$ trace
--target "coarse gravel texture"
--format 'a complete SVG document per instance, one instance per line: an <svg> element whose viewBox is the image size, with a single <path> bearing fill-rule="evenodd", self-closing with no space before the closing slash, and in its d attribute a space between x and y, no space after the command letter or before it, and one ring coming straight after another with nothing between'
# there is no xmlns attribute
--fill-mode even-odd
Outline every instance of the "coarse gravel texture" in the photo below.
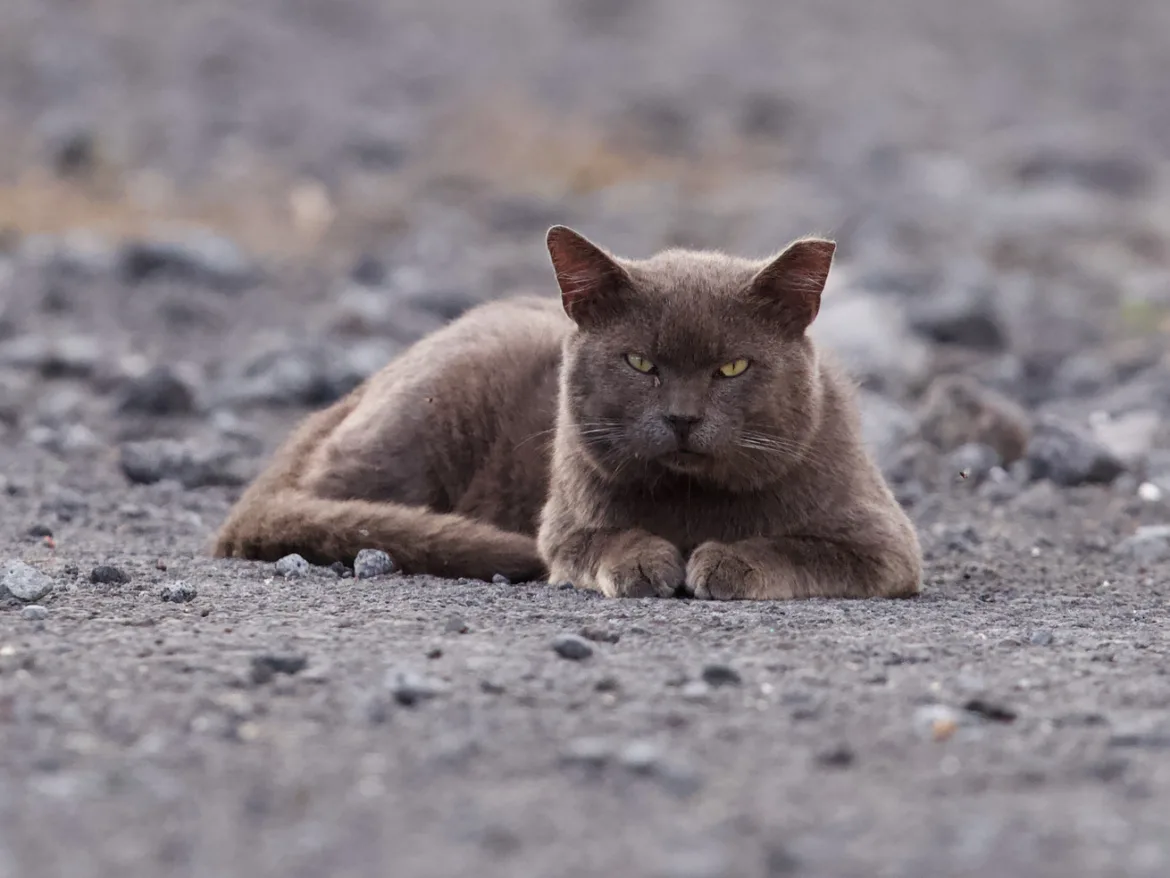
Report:
<svg viewBox="0 0 1170 878"><path fill-rule="evenodd" d="M26 563L53 585L33 600L0 594L0 878L596 876L695 878L802 876L1159 876L1170 874L1170 192L1170 7L1161 0L1077 0L744 2L347 0L56 3L10 0L0 10L0 564ZM298 419L341 395L412 340L488 297L554 290L541 236L559 221L628 256L686 243L762 256L799 233L832 232L839 258L815 331L858 375L866 437L920 531L927 561L923 595L904 602L720 603L610 599L555 585L440 581L392 573L392 558L359 569L211 560L208 543L234 500Z"/></svg>

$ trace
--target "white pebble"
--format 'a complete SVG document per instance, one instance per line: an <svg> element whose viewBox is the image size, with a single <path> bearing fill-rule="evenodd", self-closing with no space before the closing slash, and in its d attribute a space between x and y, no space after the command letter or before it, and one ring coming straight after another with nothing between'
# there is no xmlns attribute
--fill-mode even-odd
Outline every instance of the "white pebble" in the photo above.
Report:
<svg viewBox="0 0 1170 878"><path fill-rule="evenodd" d="M1163 493L1159 486L1150 482L1144 482L1138 488L1138 496L1144 501L1152 503L1158 502L1163 498Z"/></svg>

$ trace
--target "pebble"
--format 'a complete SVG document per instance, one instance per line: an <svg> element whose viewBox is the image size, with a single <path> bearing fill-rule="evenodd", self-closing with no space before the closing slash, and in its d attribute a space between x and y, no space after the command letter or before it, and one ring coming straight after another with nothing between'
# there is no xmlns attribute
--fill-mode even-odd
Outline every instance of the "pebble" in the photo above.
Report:
<svg viewBox="0 0 1170 878"><path fill-rule="evenodd" d="M39 371L45 378L86 378L94 372L101 358L102 345L98 339L87 335L72 335L47 337L24 335L0 345L0 364Z"/></svg>
<svg viewBox="0 0 1170 878"><path fill-rule="evenodd" d="M0 577L0 596L8 594L20 601L33 602L41 599L54 589L54 582L50 577L33 567L19 560L13 560L6 564Z"/></svg>
<svg viewBox="0 0 1170 878"><path fill-rule="evenodd" d="M49 612L47 608L39 605L26 606L22 611L22 618L27 621L42 621L48 618Z"/></svg>
<svg viewBox="0 0 1170 878"><path fill-rule="evenodd" d="M238 291L255 283L259 276L258 270L249 258L233 241L208 231L199 230L184 235L165 239L134 241L125 245L119 255L119 269L125 280L134 284L156 279L178 280L196 283L225 292Z"/></svg>
<svg viewBox="0 0 1170 878"><path fill-rule="evenodd" d="M116 409L122 413L133 413L157 416L186 415L196 410L196 399L194 389L170 366L161 364L153 367L144 374L127 380L117 395Z"/></svg>
<svg viewBox="0 0 1170 878"><path fill-rule="evenodd" d="M1116 548L1116 553L1141 565L1157 564L1170 559L1170 525L1146 525L1138 527L1134 534L1121 541Z"/></svg>
<svg viewBox="0 0 1170 878"><path fill-rule="evenodd" d="M95 584L110 584L114 585L130 583L130 577L123 569L110 565L99 565L91 570L90 575L90 581Z"/></svg>
<svg viewBox="0 0 1170 878"><path fill-rule="evenodd" d="M1002 704L983 698L974 698L967 701L964 705L964 710L995 722L1013 722L1017 716L1016 711Z"/></svg>
<svg viewBox="0 0 1170 878"><path fill-rule="evenodd" d="M926 295L915 299L909 312L909 323L913 330L937 343L952 344L981 351L998 352L1006 347L1007 335L1002 318L996 310L994 285L982 278L959 281L941 291L930 290Z"/></svg>
<svg viewBox="0 0 1170 878"><path fill-rule="evenodd" d="M611 741L598 737L584 737L571 740L564 746L560 756L561 761L566 764L582 765L591 768L598 769L603 767L610 761L614 754L615 746Z"/></svg>
<svg viewBox="0 0 1170 878"><path fill-rule="evenodd" d="M729 665L721 663L709 663L702 669L702 678L704 682L713 687L717 687L729 685L740 685L742 681L741 676L738 671Z"/></svg>
<svg viewBox="0 0 1170 878"><path fill-rule="evenodd" d="M681 688L680 693L683 699L692 702L699 702L706 701L710 696L712 687L702 680L694 680L686 683Z"/></svg>
<svg viewBox="0 0 1170 878"><path fill-rule="evenodd" d="M268 682L277 674L294 675L305 669L308 664L308 658L305 654L293 653L287 654L266 654L253 656L251 660L251 678L254 683L261 684Z"/></svg>
<svg viewBox="0 0 1170 878"><path fill-rule="evenodd" d="M306 576L309 573L310 567L309 563L299 554L293 553L280 558L275 564L275 572L279 575L286 578L297 578Z"/></svg>
<svg viewBox="0 0 1170 878"><path fill-rule="evenodd" d="M499 573L492 576L492 583L498 585L512 585L511 580L503 574Z"/></svg>
<svg viewBox="0 0 1170 878"><path fill-rule="evenodd" d="M1052 631L1045 629L1037 629L1030 634L1029 643L1035 646L1050 646L1054 641L1054 635Z"/></svg>
<svg viewBox="0 0 1170 878"><path fill-rule="evenodd" d="M1087 434L1059 421L1048 419L1037 424L1027 448L1027 456L1033 480L1046 479L1061 487L1073 487L1088 484L1109 484L1124 472L1125 466L1119 459L1100 443Z"/></svg>
<svg viewBox="0 0 1170 878"><path fill-rule="evenodd" d="M396 701L405 706L413 706L419 703L433 698L445 691L445 687L439 682L411 672L398 671L387 673L387 686Z"/></svg>
<svg viewBox="0 0 1170 878"><path fill-rule="evenodd" d="M41 524L35 524L26 531L27 536L35 540L40 540L44 538L53 538L53 531L48 526Z"/></svg>
<svg viewBox="0 0 1170 878"><path fill-rule="evenodd" d="M593 647L584 638L571 634L563 634L556 637L551 644L553 651L563 658L575 661L580 661L588 658L593 655Z"/></svg>
<svg viewBox="0 0 1170 878"><path fill-rule="evenodd" d="M164 602L185 603L194 600L197 596L197 591L195 587L184 583L174 583L176 584L166 585L161 588L159 592L160 599Z"/></svg>
<svg viewBox="0 0 1170 878"><path fill-rule="evenodd" d="M845 768L851 766L856 760L856 755L853 749L846 744L840 743L819 751L815 756L815 760L819 765L832 768Z"/></svg>
<svg viewBox="0 0 1170 878"><path fill-rule="evenodd" d="M651 741L640 740L629 743L618 752L617 757L619 764L633 772L647 774L655 770L662 761L661 749Z"/></svg>
<svg viewBox="0 0 1170 878"><path fill-rule="evenodd" d="M223 449L201 448L169 439L156 439L122 445L120 460L121 469L128 480L136 484L153 484L166 479L175 480L188 489L210 486L239 486L247 480L236 468L236 455Z"/></svg>
<svg viewBox="0 0 1170 878"><path fill-rule="evenodd" d="M1137 493L1139 498L1146 502L1152 503L1156 503L1161 501L1164 495L1162 490L1158 485L1151 482L1143 482L1138 486Z"/></svg>
<svg viewBox="0 0 1170 878"><path fill-rule="evenodd" d="M463 634L469 632L469 627L466 621L458 615L452 615L446 621L444 627L445 632L451 634Z"/></svg>
<svg viewBox="0 0 1170 878"><path fill-rule="evenodd" d="M397 566L391 556L382 550L370 549L363 549L358 552L353 564L354 574L357 579L368 579L391 574L397 570Z"/></svg>
<svg viewBox="0 0 1170 878"><path fill-rule="evenodd" d="M353 576L353 572L343 563L339 561L332 563L329 567L330 570L340 578L349 578Z"/></svg>
<svg viewBox="0 0 1170 878"><path fill-rule="evenodd" d="M580 636L593 642L616 643L620 641L620 633L613 631L585 626L580 632Z"/></svg>

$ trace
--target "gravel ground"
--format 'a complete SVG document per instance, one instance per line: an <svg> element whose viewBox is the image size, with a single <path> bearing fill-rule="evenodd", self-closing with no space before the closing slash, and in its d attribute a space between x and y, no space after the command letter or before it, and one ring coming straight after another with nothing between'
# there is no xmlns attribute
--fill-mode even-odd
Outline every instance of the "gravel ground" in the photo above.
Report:
<svg viewBox="0 0 1170 878"><path fill-rule="evenodd" d="M884 3L504 2L76 3L8 0L0 17L0 335L0 878L35 876L723 876L1160 876L1170 873L1170 668L1166 600L1170 587L1170 145L1170 8L1162 0ZM815 332L856 370L873 450L920 530L928 562L924 595L904 602L707 603L606 599L546 585L457 582L210 560L207 543L235 498L297 418L343 393L413 339L489 296L553 291L542 232L560 221L629 256L680 242L760 255L807 231L835 233L840 261Z"/></svg>

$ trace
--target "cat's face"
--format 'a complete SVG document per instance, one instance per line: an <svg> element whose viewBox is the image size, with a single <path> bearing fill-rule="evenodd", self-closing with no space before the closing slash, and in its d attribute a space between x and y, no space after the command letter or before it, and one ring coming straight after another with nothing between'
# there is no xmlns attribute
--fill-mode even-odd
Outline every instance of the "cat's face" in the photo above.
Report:
<svg viewBox="0 0 1170 878"><path fill-rule="evenodd" d="M654 478L673 472L729 485L751 483L790 464L812 424L819 401L815 354L804 332L815 315L833 251L831 242L800 241L771 263L756 263L715 254L671 251L641 262L614 259L569 230L553 229L548 239L567 311L580 328L567 345L563 378L565 408L583 450L598 468L615 478Z"/></svg>

